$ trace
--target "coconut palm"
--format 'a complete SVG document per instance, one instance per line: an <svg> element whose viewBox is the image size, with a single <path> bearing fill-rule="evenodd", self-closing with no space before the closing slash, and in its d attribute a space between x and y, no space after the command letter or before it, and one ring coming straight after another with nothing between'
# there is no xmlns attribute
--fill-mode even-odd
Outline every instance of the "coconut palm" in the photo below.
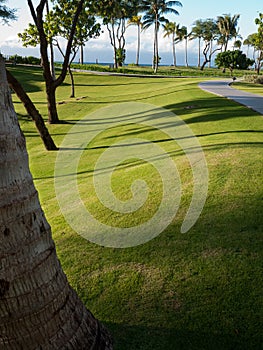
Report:
<svg viewBox="0 0 263 350"><path fill-rule="evenodd" d="M177 37L175 38L175 42L178 43L183 41L184 39L185 41L185 64L188 68L188 44L187 46L188 36L187 27L185 26L180 27L182 28L178 27L177 32Z"/></svg>
<svg viewBox="0 0 263 350"><path fill-rule="evenodd" d="M233 50L238 49L240 50L242 45L242 41L240 40L235 40L234 44L233 45Z"/></svg>
<svg viewBox="0 0 263 350"><path fill-rule="evenodd" d="M143 27L142 16L140 15L136 15L138 16L134 16L128 20L128 26L132 25L136 25L137 27L137 48L136 61L136 65L139 65L140 47L140 39L141 31Z"/></svg>
<svg viewBox="0 0 263 350"><path fill-rule="evenodd" d="M237 29L236 29L240 16L239 14L235 14L232 18L230 14L225 14L222 16L218 16L217 19L217 25L221 35L221 37L220 41L223 45L224 52L225 50L226 52L228 45L229 41L237 36Z"/></svg>
<svg viewBox="0 0 263 350"><path fill-rule="evenodd" d="M180 32L181 30L181 35L182 37L185 41L185 64L187 68L188 66L188 37L190 34L190 32L189 34L186 26L182 26Z"/></svg>
<svg viewBox="0 0 263 350"><path fill-rule="evenodd" d="M201 63L201 42L203 31L203 20L201 19L199 19L195 21L192 28L190 37L189 38L190 40L197 39L198 39L198 67L200 67Z"/></svg>
<svg viewBox="0 0 263 350"><path fill-rule="evenodd" d="M174 22L168 22L163 25L164 33L164 38L167 37L172 37L172 41L173 59L173 65L176 66L176 54L175 47L176 41L175 43L176 34L178 33L179 25Z"/></svg>
<svg viewBox="0 0 263 350"><path fill-rule="evenodd" d="M158 43L158 33L161 22L168 21L163 15L169 14L179 15L178 11L173 8L175 6L182 6L181 2L179 1L156 0L142 0L141 3L140 10L145 13L143 18L144 24L148 25L152 19L154 22L154 60L154 72L156 73L158 69L159 56Z"/></svg>
<svg viewBox="0 0 263 350"><path fill-rule="evenodd" d="M32 177L30 173L24 137L20 130L12 102L9 87L7 83L4 60L0 58L0 159L0 256L1 260L0 281L0 349L70 349L74 350L83 349L112 349L112 341L105 329L84 306L75 292L70 286L58 260L54 243L51 236L51 231L40 205L37 192L34 186Z"/></svg>

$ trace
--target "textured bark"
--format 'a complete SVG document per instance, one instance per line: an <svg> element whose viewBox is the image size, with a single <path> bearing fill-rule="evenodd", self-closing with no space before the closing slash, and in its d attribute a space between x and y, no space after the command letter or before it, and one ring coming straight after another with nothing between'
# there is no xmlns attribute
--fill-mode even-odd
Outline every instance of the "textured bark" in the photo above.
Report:
<svg viewBox="0 0 263 350"><path fill-rule="evenodd" d="M58 150L47 128L46 127L43 119L33 103L29 97L26 93L21 85L13 75L8 71L6 72L7 76L7 79L10 86L15 92L23 104L28 113L31 117L35 123L35 125L44 144L47 150Z"/></svg>
<svg viewBox="0 0 263 350"><path fill-rule="evenodd" d="M108 333L85 307L69 284L58 260L54 243L51 237L51 230L42 210L29 168L24 136L22 135L13 106L6 77L5 65L0 57L0 203L0 349L11 350L19 349L26 350L53 350L112 349L112 341Z"/></svg>

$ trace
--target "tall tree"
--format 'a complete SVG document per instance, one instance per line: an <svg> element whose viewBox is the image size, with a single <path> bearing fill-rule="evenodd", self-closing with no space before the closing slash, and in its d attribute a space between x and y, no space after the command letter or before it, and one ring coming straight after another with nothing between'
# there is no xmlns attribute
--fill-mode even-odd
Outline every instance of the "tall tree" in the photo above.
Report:
<svg viewBox="0 0 263 350"><path fill-rule="evenodd" d="M51 47L56 46L64 59L65 59L65 53L62 45L60 41L61 38L68 41L70 37L72 17L74 16L75 9L71 2L70 7L67 0L60 0L60 2L56 4L52 10L49 10L45 18L44 24L44 28L47 39ZM70 97L75 97L75 93L74 78L71 69L71 63L73 62L80 47L82 48L85 43L91 38L99 37L100 29L100 24L96 23L96 20L93 9L85 10L80 13L76 27L73 42L72 42L70 59L68 65L68 70L71 80L71 93ZM22 41L24 47L33 46L40 44L38 32L36 25L29 24L28 28L24 30L24 32L18 34Z"/></svg>
<svg viewBox="0 0 263 350"><path fill-rule="evenodd" d="M133 25L137 26L137 48L136 59L136 63L137 67L139 65L140 49L140 45L141 39L140 41L141 35L141 31L143 26L142 17L141 15L135 15L137 16L132 16L128 21L128 26Z"/></svg>
<svg viewBox="0 0 263 350"><path fill-rule="evenodd" d="M127 28L126 21L132 17L137 15L138 11L138 0L122 0L118 1L98 0L96 3L97 14L103 19L103 24L106 25L109 35L111 44L113 48L114 54L114 67L117 68L123 65L126 56L125 43L126 45L125 34Z"/></svg>
<svg viewBox="0 0 263 350"><path fill-rule="evenodd" d="M74 60L79 49L79 48L83 48L84 44L91 38L95 38L99 36L100 32L100 24L96 22L96 19L94 14L94 10L90 5L89 10L85 9L80 13L76 27L71 49L71 56L68 65L68 70L71 80L71 93L70 97L75 97L75 91L74 78L71 69L71 64ZM51 36L55 46L56 46L65 60L65 54L59 39L60 38L66 39L68 41L70 37L71 31L71 22L74 15L75 7L69 6L68 0L60 0L49 13L47 17L47 29L51 32Z"/></svg>
<svg viewBox="0 0 263 350"><path fill-rule="evenodd" d="M218 39L220 34L219 31L216 21L213 19L207 19L203 21L202 26L203 26L202 33L202 38L204 42L204 46L203 50L204 60L199 70L203 70L206 64L210 62L211 62L212 56L216 51L221 49L221 46L217 47L214 49L212 49L213 42Z"/></svg>
<svg viewBox="0 0 263 350"><path fill-rule="evenodd" d="M142 0L140 8L145 14L143 18L144 22L152 18L154 19L154 73L157 73L159 62L158 34L160 25L160 22L165 20L168 21L163 15L170 14L179 15L178 11L173 8L175 6L182 6L181 2L179 1L154 0Z"/></svg>
<svg viewBox="0 0 263 350"><path fill-rule="evenodd" d="M191 34L189 38L190 40L197 39L198 39L198 62L197 66L200 67L201 63L201 43L203 28L203 20L201 19L199 19L195 21L191 30Z"/></svg>
<svg viewBox="0 0 263 350"><path fill-rule="evenodd" d="M154 34L153 51L152 68L155 69L156 61L156 60L158 56L158 64L160 60L159 53L159 51L157 56L156 47L155 34L156 25L156 21L155 14L153 13L146 13L143 17L143 30L146 30L153 25L154 27ZM161 25L162 24L166 23L169 21L163 16L159 16L157 24L157 30L158 32Z"/></svg>
<svg viewBox="0 0 263 350"><path fill-rule="evenodd" d="M258 33L255 33L251 34L245 39L243 44L248 46L247 55L248 56L249 47L251 46L253 49L253 58L255 61L255 53L257 49L256 50L257 43L257 39Z"/></svg>
<svg viewBox="0 0 263 350"><path fill-rule="evenodd" d="M0 182L0 260L1 264L0 275L0 349L94 349L107 350L112 349L112 343L111 338L105 329L85 307L69 284L58 260L54 243L51 236L51 231L40 205L29 167L24 137L19 127L11 98L9 87L7 83L4 61L0 57L0 145L0 167L1 171Z"/></svg>
<svg viewBox="0 0 263 350"><path fill-rule="evenodd" d="M237 26L240 16L239 14L235 14L232 18L230 14L225 14L222 16L218 16L217 19L217 23L221 37L220 41L223 45L223 50L226 51L228 46L229 41L237 36Z"/></svg>
<svg viewBox="0 0 263 350"><path fill-rule="evenodd" d="M179 25L174 22L168 22L163 25L164 34L164 38L166 37L170 37L171 35L172 43L173 60L173 64L175 68L176 66L176 55L175 44L176 46L175 38L176 40L176 35L178 32Z"/></svg>
<svg viewBox="0 0 263 350"><path fill-rule="evenodd" d="M185 41L185 64L187 68L189 66L188 61L188 36L191 34L188 34L188 31L186 26L182 26L180 29L180 33L181 39L182 37Z"/></svg>
<svg viewBox="0 0 263 350"><path fill-rule="evenodd" d="M66 77L71 51L73 41L77 23L80 14L83 9L84 0L77 1L73 0L68 3L75 8L74 15L72 19L72 23L69 38L67 42L64 61L63 62L61 72L59 76L54 80L50 67L48 55L48 41L44 27L43 13L47 0L40 0L39 5L35 8L33 4L32 0L28 0L28 5L39 35L40 49L44 77L45 81L48 106L48 113L49 123L59 123L59 119L57 111L56 98L56 91L57 87L61 85Z"/></svg>

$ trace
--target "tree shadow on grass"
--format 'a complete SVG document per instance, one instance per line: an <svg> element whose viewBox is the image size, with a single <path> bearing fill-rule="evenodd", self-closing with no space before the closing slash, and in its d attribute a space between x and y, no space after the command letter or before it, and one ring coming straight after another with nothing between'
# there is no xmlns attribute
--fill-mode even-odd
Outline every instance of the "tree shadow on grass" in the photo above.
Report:
<svg viewBox="0 0 263 350"><path fill-rule="evenodd" d="M148 327L135 325L133 326L122 324L104 323L114 337L114 349L117 350L231 350L235 349L238 350L251 350L260 349L260 340L258 339L253 340L245 339L234 333L230 334L215 333L194 332L190 330Z"/></svg>
<svg viewBox="0 0 263 350"><path fill-rule="evenodd" d="M219 121L243 117L249 117L254 116L258 113L249 108L242 105L238 103L225 98L217 97L210 97L208 98L202 98L191 100L184 102L180 103L176 103L164 106L165 109L171 110L174 114L179 115L184 115L184 119L187 124L209 122Z"/></svg>

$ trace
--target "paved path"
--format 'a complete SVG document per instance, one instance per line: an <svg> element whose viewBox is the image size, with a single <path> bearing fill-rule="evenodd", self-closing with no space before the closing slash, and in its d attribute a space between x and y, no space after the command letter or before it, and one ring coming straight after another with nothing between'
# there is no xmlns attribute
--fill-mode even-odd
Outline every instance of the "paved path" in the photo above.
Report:
<svg viewBox="0 0 263 350"><path fill-rule="evenodd" d="M200 83L199 87L204 90L217 95L228 98L248 107L259 113L263 115L263 96L246 92L232 88L229 84L233 81L228 79L229 80L208 81Z"/></svg>

